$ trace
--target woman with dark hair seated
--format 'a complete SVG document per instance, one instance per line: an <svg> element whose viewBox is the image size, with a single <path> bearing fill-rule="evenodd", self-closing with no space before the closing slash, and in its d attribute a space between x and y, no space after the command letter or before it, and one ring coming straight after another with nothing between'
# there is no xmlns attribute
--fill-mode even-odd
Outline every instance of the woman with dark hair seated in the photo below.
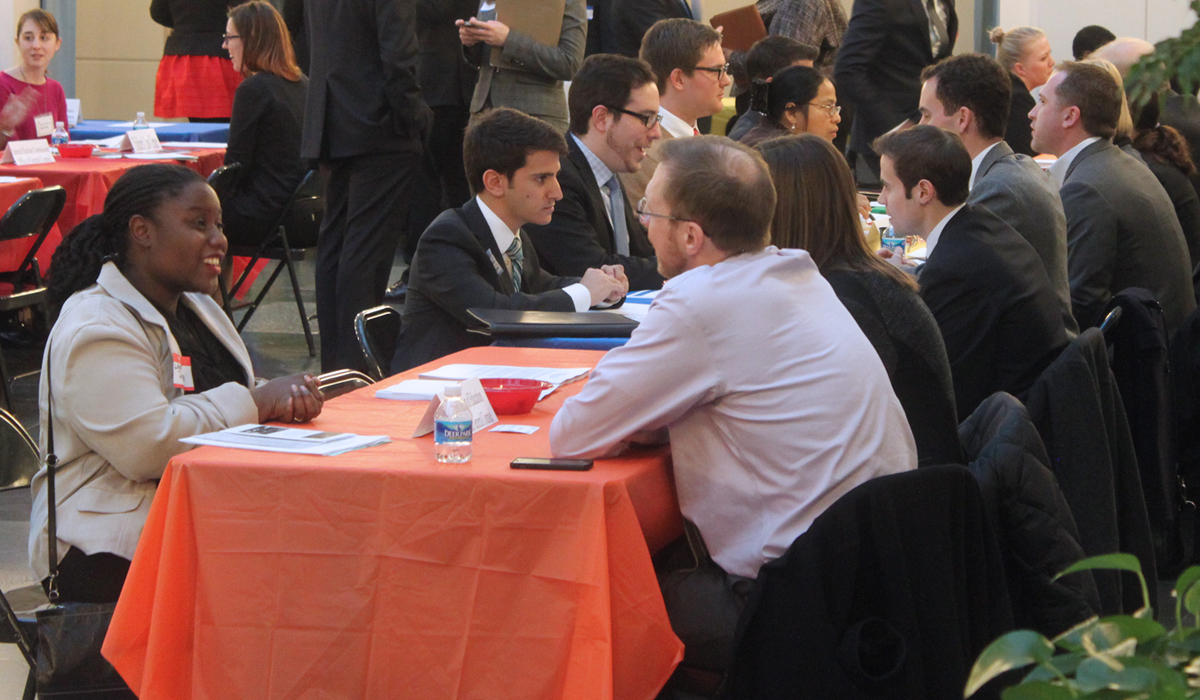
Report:
<svg viewBox="0 0 1200 700"><path fill-rule="evenodd" d="M271 421L305 423L320 414L323 399L317 378L299 374L263 383L255 381L249 355L230 320L211 298L227 246L221 231L221 209L215 193L195 171L176 165L152 164L133 168L117 181L105 199L104 211L77 225L55 252L50 271L49 299L60 310L44 354L39 395L43 458L48 450L46 426L53 425L53 450L59 460L55 478L59 574L55 583L63 601L116 602L160 480L170 458L191 448L178 439L244 424ZM30 563L49 591L46 469L32 479Z"/></svg>
<svg viewBox="0 0 1200 700"><path fill-rule="evenodd" d="M963 463L964 457L957 433L958 424L951 373L943 340L935 319L917 293L917 284L912 278L876 256L866 245L857 210L853 177L844 159L827 140L810 134L780 138L761 144L759 148L769 167L778 195L771 232L773 244L781 248L799 248L807 251L878 353L913 430L920 465Z"/></svg>
<svg viewBox="0 0 1200 700"><path fill-rule="evenodd" d="M1182 228L1190 256L1191 267L1195 269L1200 263L1200 199L1193 183L1197 171L1187 142L1180 132L1173 128L1159 123L1159 101L1157 96L1152 96L1148 102L1139 112L1133 130L1133 145L1170 197Z"/></svg>
<svg viewBox="0 0 1200 700"><path fill-rule="evenodd" d="M297 66L286 26L279 12L270 4L261 0L239 4L229 11L224 46L229 51L234 68L245 77L235 92L225 164L242 164L243 171L232 196L226 195L222 203L226 236L231 244L258 245L270 232L270 228L308 170L299 156L308 80Z"/></svg>
<svg viewBox="0 0 1200 700"><path fill-rule="evenodd" d="M765 86L766 93L765 120L743 135L738 141L748 146L754 146L768 139L782 136L809 133L832 142L837 134L841 108L837 104L836 91L832 82L817 70L804 66L791 66L778 71ZM755 88L761 90L765 87L760 85Z"/></svg>

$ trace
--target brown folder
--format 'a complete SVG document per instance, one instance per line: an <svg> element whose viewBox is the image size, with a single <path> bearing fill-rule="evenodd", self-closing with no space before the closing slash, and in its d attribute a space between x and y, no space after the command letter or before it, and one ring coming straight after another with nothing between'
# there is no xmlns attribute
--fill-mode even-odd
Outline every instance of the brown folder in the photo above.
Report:
<svg viewBox="0 0 1200 700"><path fill-rule="evenodd" d="M558 46L565 7L565 0L496 0L497 20L514 30L518 31L531 37L538 43L553 47ZM502 47L493 47L490 57L491 66L521 69L502 58Z"/></svg>
<svg viewBox="0 0 1200 700"><path fill-rule="evenodd" d="M723 34L722 47L728 49L736 51L748 51L754 43L767 36L767 30L757 6L752 4L747 6L716 15L711 20L711 24L714 28L723 26Z"/></svg>

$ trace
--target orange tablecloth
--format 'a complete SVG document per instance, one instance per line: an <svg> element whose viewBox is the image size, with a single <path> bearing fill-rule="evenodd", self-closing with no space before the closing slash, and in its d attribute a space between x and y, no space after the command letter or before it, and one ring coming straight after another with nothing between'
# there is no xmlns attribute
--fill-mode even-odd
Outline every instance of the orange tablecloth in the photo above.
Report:
<svg viewBox="0 0 1200 700"><path fill-rule="evenodd" d="M18 199L29 191L43 187L42 181L38 178L21 177L23 178L12 182L0 182L0 216L10 208ZM33 244L34 239L0 242L0 271L12 271L17 269ZM43 253L38 256L42 272L46 270L50 258L48 254ZM47 237L47 241L54 238L56 246L61 237L56 227L50 231Z"/></svg>
<svg viewBox="0 0 1200 700"><path fill-rule="evenodd" d="M10 164L0 166L0 175L40 179L44 186L62 185L66 191L66 201L55 230L51 231L38 254L38 259L43 271L47 270L53 253L64 235L89 216L102 212L105 197L117 179L129 169L152 161L126 159L80 158L60 158L54 163L20 166ZM206 177L223 164L225 149L193 149L185 151L197 156L199 161L165 161L181 164L196 170Z"/></svg>
<svg viewBox="0 0 1200 700"><path fill-rule="evenodd" d="M591 472L513 471L511 458L549 456L548 426L566 396L579 392L581 382L561 388L526 416L502 417L502 422L540 426L532 436L485 432L475 436L473 461L462 466L436 463L432 436L408 440L426 405L374 399L372 386L327 404L316 428L392 436L390 444L328 458L203 447L171 460L160 486L105 644L104 652L142 700L202 698L369 698L606 699L651 700L682 657L682 645L671 631L649 556L682 532L666 448L646 449L616 460L599 460ZM464 351L438 361L564 367L593 366L602 352L488 347Z"/></svg>

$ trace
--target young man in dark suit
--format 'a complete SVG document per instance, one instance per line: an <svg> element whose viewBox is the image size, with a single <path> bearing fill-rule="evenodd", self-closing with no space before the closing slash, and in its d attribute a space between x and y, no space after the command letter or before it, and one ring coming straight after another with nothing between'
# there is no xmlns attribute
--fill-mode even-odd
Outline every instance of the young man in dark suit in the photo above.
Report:
<svg viewBox="0 0 1200 700"><path fill-rule="evenodd" d="M300 157L320 160L326 179L326 210L321 230L316 273L317 314L321 340L322 371L344 368L367 369L353 330L356 313L381 303L398 243L403 238L415 177L421 168L422 144L429 132L431 113L422 100L417 78L416 12L413 0L358 0L338 3L305 0L304 13L311 49L311 71Z"/></svg>
<svg viewBox="0 0 1200 700"><path fill-rule="evenodd" d="M535 249L522 227L531 223L548 223L562 194L556 179L560 156L567 151L563 138L551 125L511 109L500 108L484 113L469 126L464 141L464 159L468 180L477 196L461 208L444 211L423 234L414 258L396 353L392 363L392 371L401 371L469 347L488 344L488 337L468 332L469 308L483 308L559 311L584 311L597 304L618 302L628 290L628 282L620 265L586 270L581 277L555 277L541 269Z"/></svg>
<svg viewBox="0 0 1200 700"><path fill-rule="evenodd" d="M617 174L637 171L650 145L661 137L658 94L653 73L645 62L621 56L603 54L587 58L570 87L571 127L567 137L568 152L562 158L558 179L564 195L546 226L530 225L526 230L536 248L543 268L556 275L582 275L587 268L622 264L633 290L660 289L663 279L657 270L657 261L647 235L624 192Z"/></svg>
<svg viewBox="0 0 1200 700"><path fill-rule="evenodd" d="M863 161L861 168L852 158L859 181L878 176L879 164L878 156L871 148L872 141L914 115L917 111L922 69L952 54L958 27L954 0L855 0L851 16L836 59L835 76L839 100L855 114L848 150Z"/></svg>
<svg viewBox="0 0 1200 700"><path fill-rule="evenodd" d="M1012 227L1033 247L1043 262L1059 302L1060 311L1069 334L1074 335L1078 330L1072 311L1067 272L1066 220L1056 186L1032 158L1015 152L1004 139L1011 101L1011 83L1008 74L996 60L981 54L963 54L948 58L924 70L920 101L921 123L936 126L959 136L972 159L969 203L986 207Z"/></svg>
<svg viewBox="0 0 1200 700"><path fill-rule="evenodd" d="M1103 311L1114 294L1132 286L1149 289L1162 305L1169 332L1175 330L1196 307L1188 248L1171 199L1145 164L1112 144L1121 109L1122 87L1099 65L1068 62L1046 82L1032 111L1034 150L1059 156L1049 173L1059 186L1067 222L1068 266L1073 310L1081 330L1101 323Z"/></svg>
<svg viewBox="0 0 1200 700"><path fill-rule="evenodd" d="M927 262L919 273L920 294L934 316L943 335L950 364L959 416L965 420L986 397L1001 390L1021 398L1068 342L1057 299L1044 266L1034 249L1010 226L983 207L966 203L972 160L957 136L927 124L905 131L887 135L876 141L873 148L881 155L881 204L886 205L894 230L901 236L916 235L927 241Z"/></svg>

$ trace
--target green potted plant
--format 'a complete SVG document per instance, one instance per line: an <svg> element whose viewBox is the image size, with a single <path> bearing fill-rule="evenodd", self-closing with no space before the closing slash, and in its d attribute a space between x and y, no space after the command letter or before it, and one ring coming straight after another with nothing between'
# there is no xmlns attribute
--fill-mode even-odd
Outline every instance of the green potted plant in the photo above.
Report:
<svg viewBox="0 0 1200 700"><path fill-rule="evenodd" d="M1154 53L1148 54L1132 67L1125 81L1131 104L1143 105L1170 80L1177 79L1183 94L1195 95L1200 87L1200 22L1182 32L1180 36L1157 42ZM1200 17L1200 0L1191 0L1190 7Z"/></svg>
<svg viewBox="0 0 1200 700"><path fill-rule="evenodd" d="M1141 582L1144 606L1134 614L1091 618L1051 640L1034 631L1018 630L999 637L978 656L963 694L967 699L992 679L1011 670L1034 666L1018 683L1003 690L1002 700L1065 700L1071 698L1173 700L1200 698L1200 597L1200 566L1191 566L1178 577L1175 590L1175 630L1169 631L1154 619L1149 593L1137 558L1128 554L1110 554L1081 560L1057 576L1090 569L1115 569L1134 572ZM1184 610L1191 614L1193 625L1184 625Z"/></svg>

